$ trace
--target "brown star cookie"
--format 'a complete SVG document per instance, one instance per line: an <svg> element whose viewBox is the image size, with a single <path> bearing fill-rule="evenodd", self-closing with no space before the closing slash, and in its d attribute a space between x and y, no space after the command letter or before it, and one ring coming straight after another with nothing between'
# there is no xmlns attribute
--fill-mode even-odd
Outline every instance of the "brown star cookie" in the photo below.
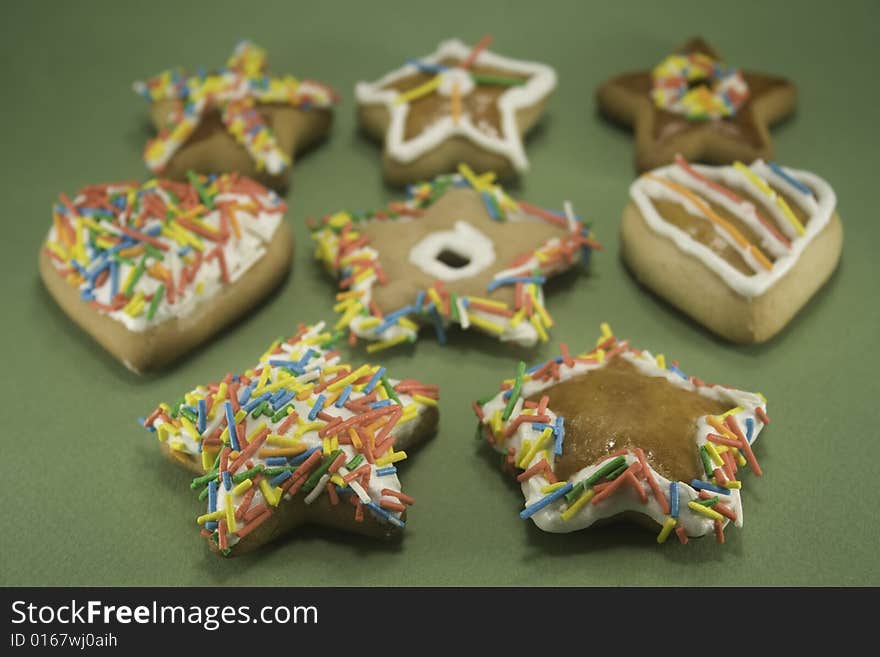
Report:
<svg viewBox="0 0 880 657"><path fill-rule="evenodd" d="M598 107L609 118L636 131L636 167L642 171L673 162L676 153L681 153L686 159L721 164L772 157L772 144L768 128L794 112L797 96L795 87L788 79L762 73L743 71L726 66L715 49L700 38L694 38L684 44L652 71L643 71L621 74L603 83L597 90Z"/></svg>

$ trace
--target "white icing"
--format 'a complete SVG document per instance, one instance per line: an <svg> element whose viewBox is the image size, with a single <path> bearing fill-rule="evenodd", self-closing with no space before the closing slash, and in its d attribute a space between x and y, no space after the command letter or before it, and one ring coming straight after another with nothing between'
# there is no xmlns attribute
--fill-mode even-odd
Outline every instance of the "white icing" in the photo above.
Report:
<svg viewBox="0 0 880 657"><path fill-rule="evenodd" d="M491 134L485 128L475 124L465 112L456 123L451 116L441 119L410 140L405 139L404 135L409 103L397 103L398 93L393 89L385 89L386 85L419 72L414 65L408 64L372 83L360 82L355 87L356 102L365 105L383 105L390 114L390 123L386 136L385 146L389 156L402 164L410 163L434 149L449 138L457 136L468 139L487 151L506 157L519 172L527 170L528 164L516 120L517 111L537 104L556 87L556 70L543 64L506 58L484 49L475 60L477 64L530 76L524 85L511 87L498 98L498 106L501 118L501 135ZM458 40L448 40L439 44L436 51L421 60L428 64L436 64L445 59L465 60L472 48ZM441 77L441 88L446 81Z"/></svg>
<svg viewBox="0 0 880 657"><path fill-rule="evenodd" d="M836 206L836 196L828 183L817 175L802 170L786 169L789 174L812 190L816 198L808 197L775 174L763 161L757 160L749 167L754 174L785 191L810 215L804 234L799 236L776 204L752 187L743 173L730 166L718 167L691 165L701 174L732 189L751 188L752 196L761 201L760 213L791 241L791 249L785 249L756 218L754 206L748 202L736 204L731 201L720 201L720 194L704 192L709 187L685 173L675 164L652 170L650 175L675 181L720 204L748 224L761 238L761 245L777 258L770 270L763 269L750 253L731 242L753 269L754 273L747 275L737 270L713 251L661 217L651 199L671 199L682 204L688 212L696 216L702 216L702 212L676 192L646 176L639 177L630 187L631 198L649 227L655 232L672 240L681 251L698 259L737 293L748 298L761 296L782 278L794 265L811 242L827 225ZM725 231L717 230L724 240L731 239ZM777 242L773 248L769 246L771 241Z"/></svg>
<svg viewBox="0 0 880 657"><path fill-rule="evenodd" d="M565 522L560 513L567 508L567 503L561 498L533 514L531 518L541 530L556 533L565 533L586 528L600 520L628 512L642 513L662 526L667 518L647 482L639 481L649 500L644 504L629 486L624 486L598 504L587 503ZM637 367L645 376L662 377L675 386L743 409L733 415L741 427L745 427L745 421L750 418L754 423L752 445L764 425L756 413L756 408L766 406L763 397L758 394L718 385L697 386L675 372L659 367L653 355L649 351L635 352L626 351L615 357L625 359ZM559 378L546 381L534 380L524 381L519 398L504 428L522 412L524 400L554 385L607 365L607 360L601 363L588 363L576 362L570 367L563 363L559 364ZM698 491L687 482L678 481L679 502L678 524L683 527L688 536L701 536L714 531L714 521L689 509L687 502L698 499ZM524 421L511 437L493 446L498 452L507 453L508 448L514 447L518 456L523 442L527 438L532 444L542 433ZM537 474L520 483L526 508L547 496L542 489L551 482L542 474ZM730 489L730 495L719 494L720 501L735 512L737 519L735 525L741 528L743 520L740 490ZM482 424L488 424L496 411L503 411L507 402L500 391L494 398L482 406L483 418ZM598 463L583 468L570 476L567 481L574 484L586 479L599 469L607 458ZM702 417L698 422L693 438L697 447L707 442L706 434L714 431ZM670 480L662 476L648 464L648 468L661 490L668 495ZM539 462L544 455L540 451L525 465L525 469ZM545 413L550 419L549 425L556 421L557 415L549 406ZM549 448L547 455L549 465L553 469L555 461L553 450ZM637 460L633 454L626 454L627 466Z"/></svg>
<svg viewBox="0 0 880 657"><path fill-rule="evenodd" d="M427 235L412 248L409 254L409 261L431 277L447 282L472 277L493 264L496 256L492 240L481 232L466 220L455 221L453 230L436 231ZM469 261L466 265L458 268L449 266L437 257L446 250L453 252Z"/></svg>
<svg viewBox="0 0 880 657"><path fill-rule="evenodd" d="M459 68L450 68L440 74L440 82L436 92L445 97L451 97L455 92L456 86L461 97L468 95L477 87L471 76L467 71Z"/></svg>

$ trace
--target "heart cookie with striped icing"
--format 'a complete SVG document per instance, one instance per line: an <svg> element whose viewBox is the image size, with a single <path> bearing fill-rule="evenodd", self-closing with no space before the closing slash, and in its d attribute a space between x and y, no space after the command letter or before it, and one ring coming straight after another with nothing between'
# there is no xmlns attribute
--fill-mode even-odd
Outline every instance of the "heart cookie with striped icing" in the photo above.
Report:
<svg viewBox="0 0 880 657"><path fill-rule="evenodd" d="M759 160L748 166L736 161L732 166L714 167L688 164L679 154L674 164L645 173L630 186L631 201L623 213L621 233L622 258L638 281L717 334L737 343L765 342L781 331L833 273L841 254L843 229L837 212L835 192L825 180L814 174Z"/></svg>

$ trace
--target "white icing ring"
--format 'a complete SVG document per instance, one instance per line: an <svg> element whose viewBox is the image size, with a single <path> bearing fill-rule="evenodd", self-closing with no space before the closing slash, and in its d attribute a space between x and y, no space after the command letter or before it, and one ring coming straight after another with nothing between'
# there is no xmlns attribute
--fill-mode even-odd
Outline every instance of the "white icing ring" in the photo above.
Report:
<svg viewBox="0 0 880 657"><path fill-rule="evenodd" d="M455 222L453 230L446 230L429 233L412 248L409 255L409 261L433 278L448 282L472 277L493 264L496 258L493 241L465 220L459 220ZM467 262L464 266L458 267L451 266L439 258L446 251L452 252Z"/></svg>

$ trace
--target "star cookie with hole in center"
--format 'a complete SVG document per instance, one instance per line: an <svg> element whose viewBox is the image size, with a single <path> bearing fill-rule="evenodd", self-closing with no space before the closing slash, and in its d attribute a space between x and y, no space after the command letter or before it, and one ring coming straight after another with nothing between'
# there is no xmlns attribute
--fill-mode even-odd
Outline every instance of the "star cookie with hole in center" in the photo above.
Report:
<svg viewBox="0 0 880 657"><path fill-rule="evenodd" d="M275 77L267 75L268 59L266 51L249 41L240 41L224 67L214 72L190 74L181 69L170 70L134 84L134 90L151 103L150 116L158 134L147 142L143 159L153 172L167 178L182 180L190 169L200 173L238 172L277 190L286 189L294 154L310 147L326 137L332 122L332 108L338 102L334 91L326 85L307 79L299 80L291 76Z"/></svg>
<svg viewBox="0 0 880 657"><path fill-rule="evenodd" d="M397 537L406 524L406 511L414 499L402 492L396 469L409 450L433 434L438 422L438 388L415 381L391 379L383 366L365 364L357 367L343 363L333 346L344 334L325 332L323 322L312 326L301 325L294 337L274 341L253 369L193 389L172 404L161 404L141 423L158 437L162 453L198 475L190 486L207 508L196 520L211 547L227 557L241 554L288 534L303 524L315 524L378 538Z"/></svg>
<svg viewBox="0 0 880 657"><path fill-rule="evenodd" d="M537 123L556 84L556 72L548 65L504 57L487 50L492 38L486 35L473 47L455 39L442 42L434 53L423 58L410 60L402 67L371 83L359 82L355 89L360 124L367 134L384 143L383 166L386 179L393 184L412 183L453 171L462 161L478 172L492 171L505 178L529 168L522 139Z"/></svg>
<svg viewBox="0 0 880 657"><path fill-rule="evenodd" d="M575 215L570 203L565 203L563 212L551 211L511 197L495 184L493 174L477 175L464 164L459 174L440 176L433 181L413 186L407 201L390 203L386 209L374 212L337 212L312 223L317 259L341 281L335 309L340 314L335 329L348 329L351 340L368 339L370 352L416 340L421 326L432 326L441 344L446 342L449 325L481 331L504 341L527 347L546 340L554 322L545 305L544 283L551 277L574 268L578 263L588 264L593 249L600 248L589 226Z"/></svg>
<svg viewBox="0 0 880 657"><path fill-rule="evenodd" d="M656 542L663 543L673 532L683 544L691 538L712 534L722 544L726 525L743 526L741 491L743 470L747 467L756 475L763 474L752 449L756 438L769 421L764 396L687 376L675 361L634 348L615 337L605 323L595 348L573 355L563 343L559 356L529 368L521 361L514 377L503 382L500 392L473 404L482 433L489 445L504 455L503 465L520 482L526 505L519 517L532 520L541 530L556 533L572 532L614 519L633 520L659 530Z"/></svg>
<svg viewBox="0 0 880 657"><path fill-rule="evenodd" d="M599 108L609 119L635 130L636 166L641 171L672 163L677 152L689 160L720 164L741 160L748 163L758 158L771 159L773 147L768 127L781 121L794 112L797 100L797 89L789 80L775 75L741 70L724 61L717 51L702 39L694 38L678 48L650 70L621 74L603 83L597 90Z"/></svg>

